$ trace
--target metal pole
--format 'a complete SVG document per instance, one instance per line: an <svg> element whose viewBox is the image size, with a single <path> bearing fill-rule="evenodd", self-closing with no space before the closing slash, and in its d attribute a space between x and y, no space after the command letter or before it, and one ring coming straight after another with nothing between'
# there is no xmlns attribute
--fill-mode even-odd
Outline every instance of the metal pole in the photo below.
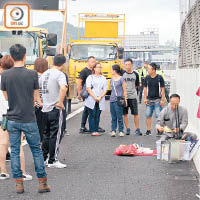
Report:
<svg viewBox="0 0 200 200"><path fill-rule="evenodd" d="M62 54L66 55L66 50L67 36L67 0L65 0L65 8L64 12L63 27L62 35L61 46L59 54L60 53L64 53Z"/></svg>
<svg viewBox="0 0 200 200"><path fill-rule="evenodd" d="M78 23L78 40L80 40L80 16L81 14L79 12Z"/></svg>

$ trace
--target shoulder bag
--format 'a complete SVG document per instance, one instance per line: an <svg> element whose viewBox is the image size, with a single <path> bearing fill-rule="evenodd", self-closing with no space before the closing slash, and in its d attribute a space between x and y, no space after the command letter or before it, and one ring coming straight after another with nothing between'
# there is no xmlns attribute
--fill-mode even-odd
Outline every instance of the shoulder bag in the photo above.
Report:
<svg viewBox="0 0 200 200"><path fill-rule="evenodd" d="M117 98L117 102L118 106L125 107L126 107L126 105L125 98L122 96L118 96L117 93L114 83L114 80L112 80L114 90Z"/></svg>
<svg viewBox="0 0 200 200"><path fill-rule="evenodd" d="M86 87L86 81L85 84L84 84L81 92L80 95L83 99L84 100L88 98L89 94ZM91 90L93 87L94 86L91 86ZM92 79L93 81L93 78L91 74Z"/></svg>

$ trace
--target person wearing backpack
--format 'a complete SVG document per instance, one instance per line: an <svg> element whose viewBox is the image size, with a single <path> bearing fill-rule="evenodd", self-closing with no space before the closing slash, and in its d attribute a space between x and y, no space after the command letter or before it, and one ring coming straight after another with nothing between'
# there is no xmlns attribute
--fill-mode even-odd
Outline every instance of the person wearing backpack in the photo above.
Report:
<svg viewBox="0 0 200 200"><path fill-rule="evenodd" d="M84 68L80 73L80 74L77 86L78 88L78 99L81 100L85 101L85 98L83 96L83 90L86 90L86 80L88 77L88 76L92 74L93 67L96 65L96 61L95 57L91 56L88 59L87 63L87 67ZM81 134L88 133L89 131L85 126L89 115L88 111L86 107L84 107L84 110L82 114L81 125L80 132Z"/></svg>
<svg viewBox="0 0 200 200"><path fill-rule="evenodd" d="M157 66L155 63L151 63L148 67L148 76L146 76L144 83L144 102L146 106L146 110L147 126L146 136L151 135L151 128L152 116L155 109L156 120L157 119L164 105L165 93L165 85L164 80L161 75L156 74L156 70ZM160 135L159 131L157 134Z"/></svg>

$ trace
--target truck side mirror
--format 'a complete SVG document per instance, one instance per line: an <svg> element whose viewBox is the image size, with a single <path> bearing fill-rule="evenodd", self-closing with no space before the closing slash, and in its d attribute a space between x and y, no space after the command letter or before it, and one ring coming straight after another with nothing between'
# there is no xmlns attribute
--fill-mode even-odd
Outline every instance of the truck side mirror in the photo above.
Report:
<svg viewBox="0 0 200 200"><path fill-rule="evenodd" d="M57 34L48 34L47 37L48 46L56 46L57 44Z"/></svg>
<svg viewBox="0 0 200 200"><path fill-rule="evenodd" d="M124 55L124 48L119 48L118 51L118 55L119 59L123 59Z"/></svg>
<svg viewBox="0 0 200 200"><path fill-rule="evenodd" d="M46 50L46 56L55 56L56 54L56 48L52 48L48 47Z"/></svg>

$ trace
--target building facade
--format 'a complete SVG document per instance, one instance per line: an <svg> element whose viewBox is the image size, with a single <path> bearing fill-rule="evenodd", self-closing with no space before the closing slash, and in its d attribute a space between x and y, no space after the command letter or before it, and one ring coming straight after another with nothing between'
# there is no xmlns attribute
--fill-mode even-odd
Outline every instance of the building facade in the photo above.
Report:
<svg viewBox="0 0 200 200"><path fill-rule="evenodd" d="M141 34L131 35L126 35L125 38L125 47L128 48L155 48L159 46L159 30L157 29L146 29L142 32L139 33Z"/></svg>

